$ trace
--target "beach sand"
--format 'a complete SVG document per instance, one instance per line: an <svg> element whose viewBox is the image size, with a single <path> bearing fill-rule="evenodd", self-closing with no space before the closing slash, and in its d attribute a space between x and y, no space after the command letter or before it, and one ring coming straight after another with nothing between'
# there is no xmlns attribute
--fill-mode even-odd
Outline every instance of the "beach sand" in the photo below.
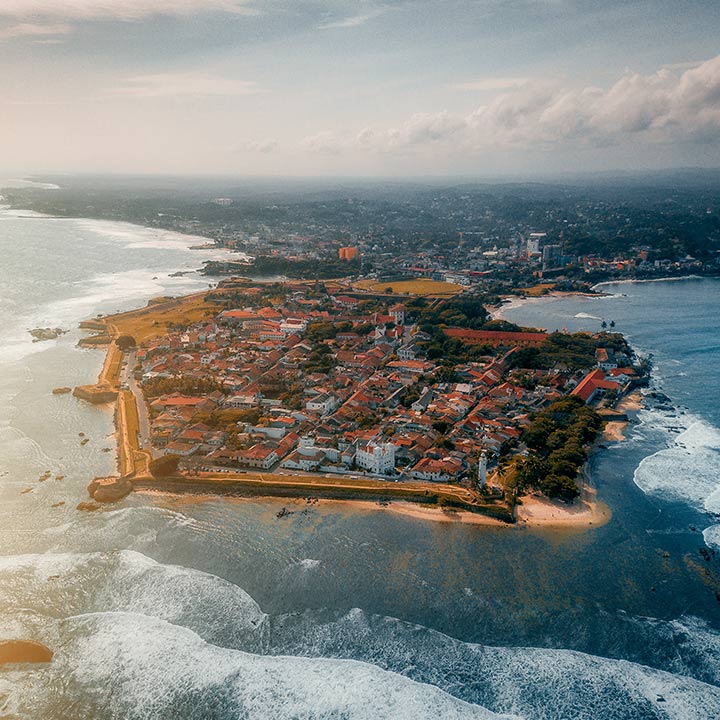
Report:
<svg viewBox="0 0 720 720"><path fill-rule="evenodd" d="M603 439L609 442L620 442L625 440L625 433L628 423L627 421L611 421L606 423L603 433ZM618 412L624 413L641 410L642 406L642 394L638 391L634 391L621 400L615 408Z"/></svg>
<svg viewBox="0 0 720 720"><path fill-rule="evenodd" d="M522 497L522 504L516 507L518 526L544 527L558 527L584 529L605 525L610 519L612 514L609 507L597 499L595 489L585 486L581 498L572 504L566 504L551 500L538 495L530 495Z"/></svg>
<svg viewBox="0 0 720 720"><path fill-rule="evenodd" d="M572 505L550 500L541 496L525 496L517 507L517 524L511 524L480 514L459 510L425 506L403 501L380 503L374 501L318 499L311 504L302 499L269 497L255 498L223 496L223 502L249 503L270 501L280 509L284 507L295 512L313 508L363 513L384 512L423 521L510 529L523 527L544 528L571 528L581 530L602 526L610 520L611 512L607 506L596 499L594 489L585 486L582 498ZM211 493L181 494L159 490L142 489L134 492L150 495L172 498L172 504L183 505L217 500L218 496Z"/></svg>

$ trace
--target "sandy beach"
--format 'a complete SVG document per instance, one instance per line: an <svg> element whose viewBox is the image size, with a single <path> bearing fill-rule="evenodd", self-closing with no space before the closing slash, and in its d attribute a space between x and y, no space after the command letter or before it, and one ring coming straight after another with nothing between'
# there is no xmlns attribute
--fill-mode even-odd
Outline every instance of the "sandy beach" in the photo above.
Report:
<svg viewBox="0 0 720 720"><path fill-rule="evenodd" d="M568 505L537 495L524 496L516 509L518 526L543 527L557 527L581 529L587 529L604 525L610 520L612 514L609 507L597 499L595 489L586 486L583 490L582 496L575 503Z"/></svg>
<svg viewBox="0 0 720 720"><path fill-rule="evenodd" d="M603 433L603 440L610 442L621 442L625 440L625 431L629 421L610 421L606 423ZM618 412L623 413L630 411L639 411L642 407L642 394L638 391L634 391L622 399L615 408Z"/></svg>
<svg viewBox="0 0 720 720"><path fill-rule="evenodd" d="M311 504L302 499L284 498L264 496L262 500L275 502L279 510L286 507L293 513L314 507L362 513L383 512L423 521L510 529L523 527L542 528L572 528L580 530L603 526L611 519L611 510L597 499L594 489L585 486L582 498L570 505L537 495L529 495L522 498L522 504L517 505L517 522L512 524L484 515L461 510L419 505L411 502L397 501L382 502L357 500L317 499ZM216 499L219 495L212 493L185 493L143 488L134 492L150 495L171 498L173 502L182 505ZM223 496L223 502L254 503L257 498Z"/></svg>

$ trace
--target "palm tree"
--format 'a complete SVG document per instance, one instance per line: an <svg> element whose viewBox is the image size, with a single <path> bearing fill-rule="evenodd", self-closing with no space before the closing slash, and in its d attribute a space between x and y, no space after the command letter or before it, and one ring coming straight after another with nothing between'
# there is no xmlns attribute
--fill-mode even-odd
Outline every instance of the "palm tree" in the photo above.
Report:
<svg viewBox="0 0 720 720"><path fill-rule="evenodd" d="M601 327L603 330L607 328L607 324L605 320L603 320L601 324Z"/></svg>

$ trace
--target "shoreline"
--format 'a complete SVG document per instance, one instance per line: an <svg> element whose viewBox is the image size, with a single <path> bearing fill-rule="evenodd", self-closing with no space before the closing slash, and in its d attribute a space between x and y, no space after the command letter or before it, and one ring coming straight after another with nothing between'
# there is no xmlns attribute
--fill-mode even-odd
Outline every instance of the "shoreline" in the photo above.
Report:
<svg viewBox="0 0 720 720"><path fill-rule="evenodd" d="M612 296L614 294L602 291L596 292L567 291L551 291L545 294L536 296L522 296L510 295L504 296L500 305L490 310L488 315L495 320L504 320L504 313L508 310L517 308L527 303L539 303L546 300L558 299L572 297L599 298ZM717 279L718 274L695 275L671 276L652 278L632 278L602 281L592 286L592 290L610 285L623 285L686 281L690 280Z"/></svg>
<svg viewBox="0 0 720 720"><path fill-rule="evenodd" d="M139 494L155 497L164 497L183 503L190 503L221 498L226 501L241 502L261 499L274 503L280 508L290 507L291 514L315 507L368 513L383 512L415 520L453 525L463 525L512 530L522 528L554 530L558 529L583 531L603 526L611 519L612 514L608 506L595 498L596 491L584 485L583 492L592 496L584 500L582 505L565 505L540 496L525 496L517 508L525 508L523 514L519 514L514 524L489 516L457 508L445 508L434 505L424 505L402 500L376 500L325 498L312 498L312 503L301 497L292 498L273 495L252 496L224 494L205 490L187 491L149 486L136 489Z"/></svg>
<svg viewBox="0 0 720 720"><path fill-rule="evenodd" d="M543 295L535 296L506 296L501 304L489 311L490 318L494 320L505 320L504 314L509 310L515 309L528 304L539 304L545 301L570 297L578 297L597 298L606 297L610 295L609 293L586 293L578 291L552 291ZM509 303L504 301L509 299Z"/></svg>

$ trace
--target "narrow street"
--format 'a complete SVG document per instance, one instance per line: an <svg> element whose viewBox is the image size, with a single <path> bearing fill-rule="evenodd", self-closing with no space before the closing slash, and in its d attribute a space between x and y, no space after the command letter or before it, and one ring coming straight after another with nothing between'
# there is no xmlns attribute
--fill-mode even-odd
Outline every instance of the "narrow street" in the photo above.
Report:
<svg viewBox="0 0 720 720"><path fill-rule="evenodd" d="M120 376L121 389L127 389L131 391L135 399L137 408L138 418L139 436L138 440L140 448L146 450L152 455L152 446L150 440L150 423L148 409L141 390L133 374L133 369L136 363L136 353L133 351L124 354L123 363Z"/></svg>

